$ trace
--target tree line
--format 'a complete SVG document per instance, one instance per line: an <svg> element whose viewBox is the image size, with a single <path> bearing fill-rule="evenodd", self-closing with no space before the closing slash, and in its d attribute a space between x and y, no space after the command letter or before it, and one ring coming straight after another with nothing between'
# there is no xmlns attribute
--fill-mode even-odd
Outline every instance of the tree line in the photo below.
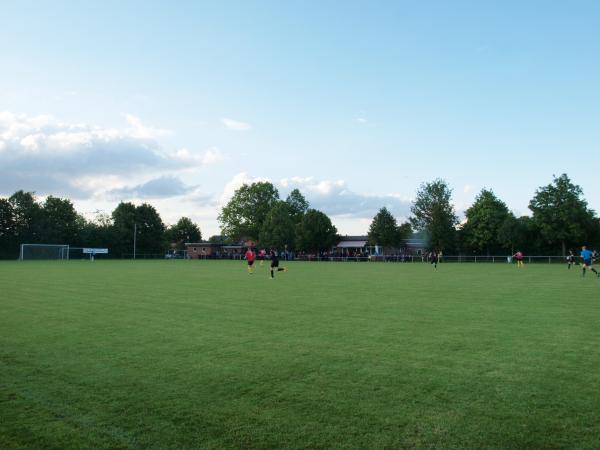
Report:
<svg viewBox="0 0 600 450"><path fill-rule="evenodd" d="M425 239L428 249L461 254L503 254L520 250L530 254L561 254L584 243L600 247L600 220L584 199L582 189L563 174L547 185L539 188L529 203L530 216L516 217L491 189L483 189L465 212L465 219L461 224L452 203L452 190L444 180L439 179L420 185L408 221L400 224L387 208L383 207L374 217L369 228L368 237L370 245L401 248L405 239L415 236ZM86 247L109 247L112 257L124 257L132 254L134 229L136 230L137 250L140 254L162 254L167 249L183 249L184 242L202 242L202 236L197 224L187 217L183 217L174 225L166 226L155 208L147 202L137 206L129 202L121 202L110 215L98 213L92 221L77 213L71 200L50 196L41 203L32 192L19 191L7 198L0 198L0 259L17 259L20 243L47 243ZM299 190L295 189L283 200L271 182L257 182L239 187L217 217L223 234L209 237L209 242L231 244L251 240L266 248L274 248L315 253L328 250L340 239L336 228L325 213L312 208Z"/></svg>
<svg viewBox="0 0 600 450"><path fill-rule="evenodd" d="M490 189L484 188L477 195L474 202L465 212L465 219L461 224L451 202L452 191L446 182L440 179L421 185L411 208L410 224L426 241L429 249L466 255L496 255L508 252L514 253L517 249L530 254L565 255L568 249L575 249L584 244L596 247L600 246L600 220L584 199L581 187L574 184L566 174L562 174L547 185L539 187L528 205L531 215L516 217L502 200ZM390 214L383 209L376 218L386 217Z"/></svg>
<svg viewBox="0 0 600 450"><path fill-rule="evenodd" d="M145 203L138 206L128 202L121 202L110 215L98 213L93 220L88 220L76 211L71 200L49 196L41 203L32 192L19 191L7 198L0 198L0 259L17 259L21 243L68 244L72 247L87 247L108 248L112 257L124 257L133 253L133 237L136 230L137 251L141 254L162 254L167 247L183 248L184 241L201 241L200 229L188 217L183 217L175 224L169 227L165 226L159 214L152 205Z"/></svg>
<svg viewBox="0 0 600 450"><path fill-rule="evenodd" d="M439 179L421 184L411 208L411 215L407 222L399 224L387 208L382 207L372 220L368 234L369 244L401 249L405 239L414 236L424 239L427 249L450 253L484 255L514 253L517 249L530 254L566 254L567 250L584 244L600 246L600 220L588 206L581 189L564 173L547 185L538 188L529 203L530 216L516 217L491 189L484 188L478 194L474 202L465 212L465 219L461 224L452 202L452 190L445 180ZM222 210L219 218L224 234L231 237L259 241L261 246L316 252L330 249L337 239L335 227L324 213L310 208L308 202L296 188L285 201L280 199L276 188L267 181L242 186Z"/></svg>

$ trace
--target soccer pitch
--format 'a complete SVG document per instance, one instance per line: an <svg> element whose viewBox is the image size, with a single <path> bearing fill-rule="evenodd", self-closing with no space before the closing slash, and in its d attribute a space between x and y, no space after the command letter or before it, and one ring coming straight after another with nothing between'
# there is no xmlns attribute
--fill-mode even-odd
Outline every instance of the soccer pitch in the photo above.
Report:
<svg viewBox="0 0 600 450"><path fill-rule="evenodd" d="M343 263L290 263L288 271L269 281L267 263L248 276L243 261L74 261L70 262L0 262L0 449L21 449L357 448L600 448L600 280L562 265L531 265L521 269L505 264L441 264L436 273L429 264Z"/></svg>

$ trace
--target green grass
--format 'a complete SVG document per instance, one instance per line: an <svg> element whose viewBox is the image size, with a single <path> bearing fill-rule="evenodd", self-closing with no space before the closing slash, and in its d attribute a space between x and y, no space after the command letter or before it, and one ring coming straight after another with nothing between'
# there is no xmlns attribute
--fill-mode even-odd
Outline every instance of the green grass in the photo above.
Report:
<svg viewBox="0 0 600 450"><path fill-rule="evenodd" d="M247 276L243 263L194 261L122 262L0 262L0 449L360 448L600 448L600 280L560 266L534 265L519 269L503 264L442 264L436 273L428 264L341 263L291 263L289 272L269 281L266 266Z"/></svg>

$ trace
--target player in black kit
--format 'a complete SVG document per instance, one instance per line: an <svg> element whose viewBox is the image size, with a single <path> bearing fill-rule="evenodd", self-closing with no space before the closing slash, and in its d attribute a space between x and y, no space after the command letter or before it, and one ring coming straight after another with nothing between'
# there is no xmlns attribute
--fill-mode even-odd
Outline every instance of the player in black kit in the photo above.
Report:
<svg viewBox="0 0 600 450"><path fill-rule="evenodd" d="M282 272L287 272L287 268L285 267L280 268L279 265L279 260L278 255L276 250L272 249L271 249L269 254L270 256L271 264L270 273L271 279L274 279L274 273L275 271L279 272L284 271Z"/></svg>

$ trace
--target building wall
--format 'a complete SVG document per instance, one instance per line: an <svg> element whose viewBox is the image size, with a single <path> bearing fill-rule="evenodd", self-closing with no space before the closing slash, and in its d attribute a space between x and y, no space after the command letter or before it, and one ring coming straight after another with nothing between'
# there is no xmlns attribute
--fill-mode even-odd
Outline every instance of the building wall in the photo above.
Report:
<svg viewBox="0 0 600 450"><path fill-rule="evenodd" d="M216 250L216 248L212 246L205 245L199 244L194 244L186 246L187 252L188 257L192 259L196 259L207 256L210 256L214 254Z"/></svg>

